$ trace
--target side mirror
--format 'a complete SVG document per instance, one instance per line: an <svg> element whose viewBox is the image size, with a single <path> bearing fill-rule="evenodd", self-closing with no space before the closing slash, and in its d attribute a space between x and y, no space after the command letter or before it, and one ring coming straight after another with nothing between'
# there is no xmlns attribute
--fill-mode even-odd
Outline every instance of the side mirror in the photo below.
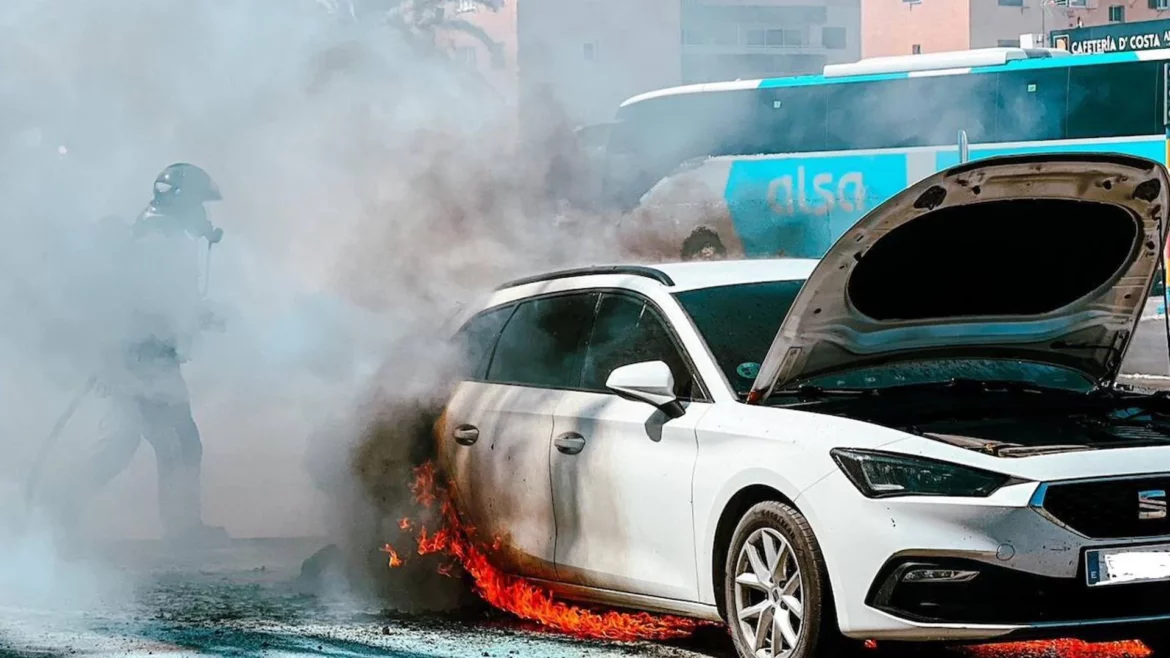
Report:
<svg viewBox="0 0 1170 658"><path fill-rule="evenodd" d="M686 412L674 393L674 378L668 365L661 361L634 363L613 370L606 383L607 388L623 398L646 403L656 407L671 418L679 418Z"/></svg>

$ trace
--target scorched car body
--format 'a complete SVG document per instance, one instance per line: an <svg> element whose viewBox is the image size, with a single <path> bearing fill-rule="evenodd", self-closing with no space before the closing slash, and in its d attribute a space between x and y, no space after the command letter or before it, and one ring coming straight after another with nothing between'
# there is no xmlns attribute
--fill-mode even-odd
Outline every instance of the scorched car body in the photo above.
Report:
<svg viewBox="0 0 1170 658"><path fill-rule="evenodd" d="M1170 485L1170 403L1162 396L1119 391L1113 382L1161 264L1168 176L1161 164L1123 156L1062 155L989 159L937 173L880 206L847 232L822 260L740 261L601 268L549 274L505 286L459 332L466 365L437 430L441 462L452 479L458 505L481 536L501 538L500 566L574 599L728 621L742 656L831 654L856 639L974 641L1024 636L1140 636L1157 646L1170 613L1170 526L1164 501Z"/></svg>

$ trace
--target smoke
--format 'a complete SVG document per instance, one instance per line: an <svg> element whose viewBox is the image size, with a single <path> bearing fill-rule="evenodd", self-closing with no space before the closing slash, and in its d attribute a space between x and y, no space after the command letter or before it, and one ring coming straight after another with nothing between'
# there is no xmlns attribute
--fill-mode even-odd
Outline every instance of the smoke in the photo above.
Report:
<svg viewBox="0 0 1170 658"><path fill-rule="evenodd" d="M521 141L515 106L475 74L425 46L427 31L403 32L377 19L355 24L345 2L332 11L319 2L68 2L61 0L11 0L0 9L0 165L0 386L1 516L27 521L19 491L57 417L93 372L103 372L124 344L144 331L137 312L147 299L170 315L185 313L189 280L170 262L151 262L122 235L149 199L153 177L172 161L197 163L216 179L225 200L211 205L211 221L227 233L211 254L208 306L223 325L220 331L191 331L183 372L203 441L203 518L237 537L343 534L388 511L376 494L377 482L404 482L411 460L403 432L389 438L375 429L400 423L392 410L425 406L440 397L446 354L440 330L460 304L470 304L501 279L541 269L618 259L605 217L565 217L543 192L557 172L549 145L568 128L550 106L537 141ZM125 471L89 499L81 513L89 537L154 537L160 534L151 449L142 445ZM88 471L112 398L89 395L47 455L44 486L49 489ZM0 540L0 573L38 574L23 558L52 553ZM379 471L362 462L372 442L389 450ZM53 525L39 521L25 536L51 544ZM192 243L188 255L203 270L204 243ZM18 563L8 546L25 547Z"/></svg>

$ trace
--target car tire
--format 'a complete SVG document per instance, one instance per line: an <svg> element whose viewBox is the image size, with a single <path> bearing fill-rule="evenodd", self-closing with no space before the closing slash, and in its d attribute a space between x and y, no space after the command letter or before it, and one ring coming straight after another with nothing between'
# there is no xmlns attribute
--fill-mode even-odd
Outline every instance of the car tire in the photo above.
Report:
<svg viewBox="0 0 1170 658"><path fill-rule="evenodd" d="M809 658L852 654L853 643L845 642L838 630L827 572L819 545L806 519L793 507L777 501L764 501L747 510L733 533L726 559L723 593L727 620L737 653L742 658Z"/></svg>

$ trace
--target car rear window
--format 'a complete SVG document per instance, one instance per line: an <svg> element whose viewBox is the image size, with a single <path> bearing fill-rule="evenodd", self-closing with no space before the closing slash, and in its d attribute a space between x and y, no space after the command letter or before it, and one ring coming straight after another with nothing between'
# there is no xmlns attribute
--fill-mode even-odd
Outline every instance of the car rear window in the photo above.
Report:
<svg viewBox="0 0 1170 658"><path fill-rule="evenodd" d="M474 381L482 381L485 377L492 349L506 322L516 308L515 303L480 313L465 324L455 337L454 342L458 350L459 366L459 373L463 379Z"/></svg>
<svg viewBox="0 0 1170 658"><path fill-rule="evenodd" d="M736 394L746 395L755 379L761 363L803 284L804 280L789 280L720 286L677 293L675 297L694 323Z"/></svg>

